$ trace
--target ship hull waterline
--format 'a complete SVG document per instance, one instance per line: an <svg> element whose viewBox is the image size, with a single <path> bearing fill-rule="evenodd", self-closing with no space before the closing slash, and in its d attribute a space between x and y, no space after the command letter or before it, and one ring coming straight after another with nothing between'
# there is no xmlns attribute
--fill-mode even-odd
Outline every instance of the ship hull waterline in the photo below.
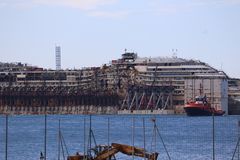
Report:
<svg viewBox="0 0 240 160"><path fill-rule="evenodd" d="M217 116L221 116L226 112L213 112L212 110L206 109L199 107L184 107L184 109L187 115L190 116L213 116L211 115Z"/></svg>

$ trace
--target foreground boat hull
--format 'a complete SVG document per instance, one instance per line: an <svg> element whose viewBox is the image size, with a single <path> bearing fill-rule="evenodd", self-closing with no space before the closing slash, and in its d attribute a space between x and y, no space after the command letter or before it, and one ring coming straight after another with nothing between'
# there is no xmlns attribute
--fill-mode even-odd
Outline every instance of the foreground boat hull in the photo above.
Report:
<svg viewBox="0 0 240 160"><path fill-rule="evenodd" d="M213 109L209 109L198 107L184 107L184 109L187 115L190 116L212 116L212 115L217 116L221 116L226 112L222 111L216 111Z"/></svg>

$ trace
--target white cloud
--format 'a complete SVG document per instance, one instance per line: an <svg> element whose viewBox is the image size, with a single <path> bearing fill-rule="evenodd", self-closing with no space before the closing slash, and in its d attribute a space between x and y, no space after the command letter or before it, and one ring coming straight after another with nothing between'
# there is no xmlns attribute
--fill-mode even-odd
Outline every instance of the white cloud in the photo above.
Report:
<svg viewBox="0 0 240 160"><path fill-rule="evenodd" d="M0 5L0 7L15 7L22 4L23 4L27 3L22 0L1 0ZM31 1L26 2L28 3Z"/></svg>
<svg viewBox="0 0 240 160"><path fill-rule="evenodd" d="M190 4L194 6L202 6L217 5L224 5L222 6L229 5L233 5L240 4L240 0L194 0L196 1L192 1Z"/></svg>
<svg viewBox="0 0 240 160"><path fill-rule="evenodd" d="M217 6L220 7L233 6L240 5L240 0L186 0L178 1L176 0L174 4L173 1L166 1L168 0L163 1L155 0L151 0L150 2L149 0L149 5L147 9L143 10L143 12L150 12L157 15L168 14L175 14L180 12L189 11L196 9L196 8Z"/></svg>
<svg viewBox="0 0 240 160"><path fill-rule="evenodd" d="M78 9L85 12L88 16L103 17L123 17L130 14L143 14L148 13L157 15L166 14L175 14L184 11L193 10L196 8L208 6L227 6L240 5L240 0L183 0L179 1L177 0L173 1L165 0L146 0L139 2L146 6L143 8L139 8L140 5L136 4L131 10L127 5L128 11L123 9L118 11L108 11L101 7L103 6L110 6L118 3L120 6L122 2L119 0L0 0L0 8L6 7L23 8L30 8L36 6L59 6Z"/></svg>
<svg viewBox="0 0 240 160"><path fill-rule="evenodd" d="M27 6L27 7L39 5L58 6L68 7L81 9L82 10L91 10L95 9L100 6L108 5L113 4L117 2L117 0L1 0L0 5L1 6L20 7Z"/></svg>
<svg viewBox="0 0 240 160"><path fill-rule="evenodd" d="M126 16L130 14L129 13L128 11L111 11L113 12L107 11L92 11L87 14L90 16L99 17L114 18L121 18Z"/></svg>
<svg viewBox="0 0 240 160"><path fill-rule="evenodd" d="M111 5L115 4L118 0L0 0L0 8L7 7L17 8L20 9L31 8L35 6L59 6L63 7L72 8L78 9L84 11L87 15L91 16L100 17L106 17L110 18L115 17L117 18L126 16L128 13L125 11L108 11L100 10L101 5L102 6Z"/></svg>
<svg viewBox="0 0 240 160"><path fill-rule="evenodd" d="M86 14L90 16L96 17L115 18L119 18L124 17L130 13L126 11L114 11L116 10L107 11L100 8L102 6L111 5L115 4L120 0L0 0L0 7L11 7L20 9L31 8L35 6L58 6L78 9L82 11Z"/></svg>
<svg viewBox="0 0 240 160"><path fill-rule="evenodd" d="M33 1L35 4L50 5L64 6L74 8L78 8L84 10L90 10L95 9L100 6L112 4L116 2L118 0L33 0Z"/></svg>

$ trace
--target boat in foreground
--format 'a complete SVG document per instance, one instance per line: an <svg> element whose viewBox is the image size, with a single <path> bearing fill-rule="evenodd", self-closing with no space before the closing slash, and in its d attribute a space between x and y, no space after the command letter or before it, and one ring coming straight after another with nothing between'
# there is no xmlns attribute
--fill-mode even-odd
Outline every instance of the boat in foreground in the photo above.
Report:
<svg viewBox="0 0 240 160"><path fill-rule="evenodd" d="M195 99L195 101L189 102L185 105L184 109L187 115L190 116L213 116L211 115L217 116L221 116L225 114L225 111L218 109L213 108L210 103L208 103L206 96L197 96Z"/></svg>

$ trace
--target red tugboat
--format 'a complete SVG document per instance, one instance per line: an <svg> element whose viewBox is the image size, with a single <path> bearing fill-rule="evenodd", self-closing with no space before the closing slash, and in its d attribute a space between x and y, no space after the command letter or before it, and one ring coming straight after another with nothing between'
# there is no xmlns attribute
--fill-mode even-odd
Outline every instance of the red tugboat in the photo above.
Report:
<svg viewBox="0 0 240 160"><path fill-rule="evenodd" d="M189 102L185 105L184 109L188 116L212 116L210 115L218 116L222 116L226 112L222 110L218 110L212 107L210 103L208 103L206 96L198 96L196 97L194 102Z"/></svg>

